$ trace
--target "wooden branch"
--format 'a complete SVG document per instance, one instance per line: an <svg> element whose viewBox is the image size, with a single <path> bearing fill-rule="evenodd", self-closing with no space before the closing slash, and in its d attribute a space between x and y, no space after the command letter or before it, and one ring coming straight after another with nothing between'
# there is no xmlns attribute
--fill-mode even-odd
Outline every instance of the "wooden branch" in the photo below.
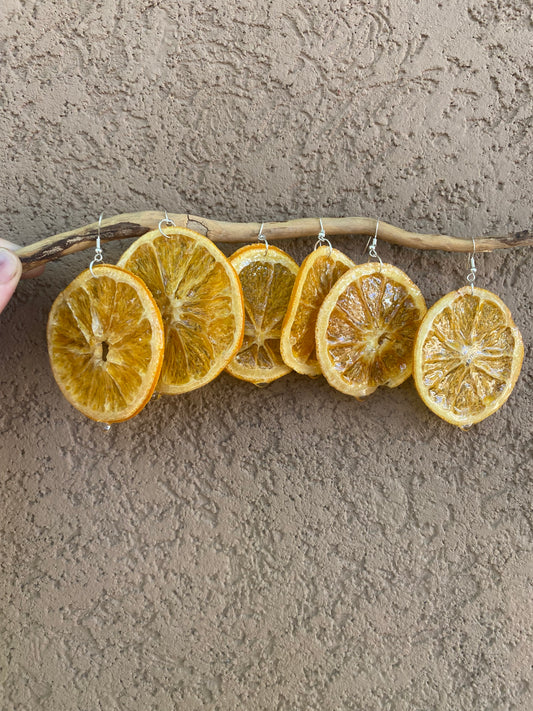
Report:
<svg viewBox="0 0 533 711"><path fill-rule="evenodd" d="M71 253L94 247L98 231L98 222L59 234L23 247L17 251L25 272ZM234 223L214 220L187 214L170 213L169 217L179 226L186 227L207 236L214 242L243 243L256 241L261 223ZM472 250L472 238L461 238L443 235L413 233L380 221L378 238L390 243L417 249L468 252ZM157 227L162 217L162 212L145 211L123 214L102 220L101 229L101 241L106 242L123 239L136 238ZM262 231L269 241L307 237L316 237L320 229L318 218L306 218L280 222L265 223ZM374 235L376 224L375 218L355 217L339 218L321 218L327 236L346 235ZM527 230L500 236L475 237L476 251L483 252L522 246L533 246L533 233Z"/></svg>

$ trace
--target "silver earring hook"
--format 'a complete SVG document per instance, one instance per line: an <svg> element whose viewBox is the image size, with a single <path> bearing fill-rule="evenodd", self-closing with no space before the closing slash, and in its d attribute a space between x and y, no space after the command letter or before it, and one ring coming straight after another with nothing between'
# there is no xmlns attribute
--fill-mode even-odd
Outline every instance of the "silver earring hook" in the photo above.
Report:
<svg viewBox="0 0 533 711"><path fill-rule="evenodd" d="M380 272L383 267L383 263L380 257L377 253L376 249L378 236L379 222L379 218L376 222L375 232L374 236L369 238L365 247L365 251L368 249L369 258L377 259L380 264Z"/></svg>
<svg viewBox="0 0 533 711"><path fill-rule="evenodd" d="M473 250L469 256L470 266L470 270L466 278L469 283L471 287L471 293L474 294L474 284L476 277L477 270L475 262L476 246L474 237L472 237Z"/></svg>
<svg viewBox="0 0 533 711"><path fill-rule="evenodd" d="M330 241L326 237L326 235L322 220L323 219L319 218L320 226L320 230L317 241L314 247L315 251L319 246L325 245L329 245L329 252L328 256L331 256L332 250L333 249Z"/></svg>
<svg viewBox="0 0 533 711"><path fill-rule="evenodd" d="M267 239L263 233L263 228L265 223L263 222L261 225L258 236L258 241L263 243L265 246L265 254L268 254L269 244Z"/></svg>
<svg viewBox="0 0 533 711"><path fill-rule="evenodd" d="M103 215L103 211L99 217L97 234L94 257L89 266L90 273L93 277L97 276L94 274L93 267L96 263L99 263L103 261L103 251L101 248L101 224Z"/></svg>
<svg viewBox="0 0 533 711"><path fill-rule="evenodd" d="M161 235L170 240L170 236L165 233L162 228L163 223L164 224L168 226L176 226L175 222L167 216L169 215L165 209L165 217L161 219L158 225L159 233L160 231Z"/></svg>

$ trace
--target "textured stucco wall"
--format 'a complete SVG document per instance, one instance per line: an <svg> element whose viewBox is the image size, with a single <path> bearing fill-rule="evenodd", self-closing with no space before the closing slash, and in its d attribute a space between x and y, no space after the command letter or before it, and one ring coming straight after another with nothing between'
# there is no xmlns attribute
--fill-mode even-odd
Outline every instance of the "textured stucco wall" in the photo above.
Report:
<svg viewBox="0 0 533 711"><path fill-rule="evenodd" d="M292 374L262 390L224 375L207 387L182 397L155 401L137 418L106 433L64 402L48 368L45 334L46 315L56 294L89 262L87 252L51 265L40 279L22 284L0 322L0 710L144 711L148 709L425 711L436 709L526 711L533 707L532 328L533 249L479 256L479 282L505 299L525 337L524 372L502 411L465 434L440 421L422 406L411 381L359 403L316 381ZM370 215L410 229L466 235L531 227L533 7L523 0L408 0L224 2L3 0L0 9L1 236L22 244L93 220L99 215L152 207L235 220L266 220L315 215ZM466 281L467 257L382 247L381 255L409 272L430 302ZM362 240L333 240L354 258L362 253ZM313 245L311 241L285 245L300 260ZM113 262L124 247L114 244L105 254Z"/></svg>

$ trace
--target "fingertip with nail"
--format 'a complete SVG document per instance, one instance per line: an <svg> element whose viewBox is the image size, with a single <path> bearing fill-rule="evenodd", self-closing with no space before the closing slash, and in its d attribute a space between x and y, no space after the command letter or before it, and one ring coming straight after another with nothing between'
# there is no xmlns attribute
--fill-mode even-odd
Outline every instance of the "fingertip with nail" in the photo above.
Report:
<svg viewBox="0 0 533 711"><path fill-rule="evenodd" d="M0 284L7 284L13 279L21 274L22 266L17 256L12 252L6 249L0 248Z"/></svg>

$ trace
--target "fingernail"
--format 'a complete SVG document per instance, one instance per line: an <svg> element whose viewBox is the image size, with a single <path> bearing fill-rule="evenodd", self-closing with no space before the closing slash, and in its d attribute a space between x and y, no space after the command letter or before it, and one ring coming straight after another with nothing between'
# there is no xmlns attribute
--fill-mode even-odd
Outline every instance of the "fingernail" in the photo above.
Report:
<svg viewBox="0 0 533 711"><path fill-rule="evenodd" d="M10 250L0 249L0 284L6 284L16 275L19 269L19 260Z"/></svg>

